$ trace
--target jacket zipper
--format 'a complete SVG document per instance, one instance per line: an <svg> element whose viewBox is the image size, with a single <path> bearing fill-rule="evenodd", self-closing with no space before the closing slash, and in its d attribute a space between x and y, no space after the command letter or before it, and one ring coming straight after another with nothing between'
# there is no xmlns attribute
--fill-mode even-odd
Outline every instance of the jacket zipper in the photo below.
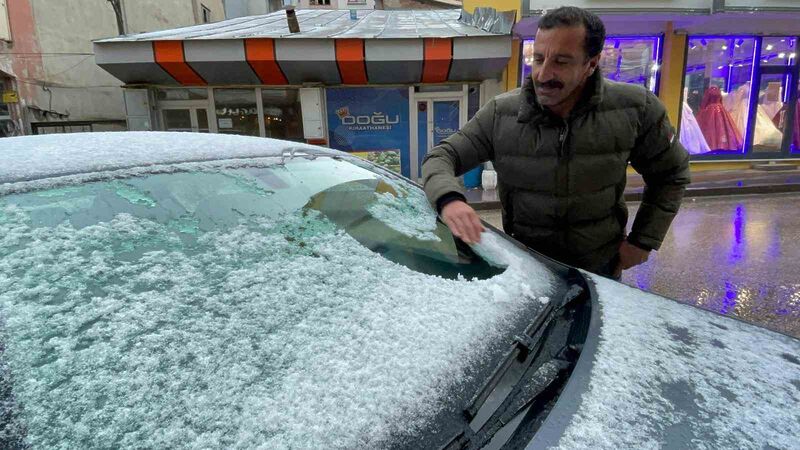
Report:
<svg viewBox="0 0 800 450"><path fill-rule="evenodd" d="M559 153L559 157L565 156L565 149L566 139L569 132L569 123L565 121L564 126L561 130L559 137L559 142L560 146Z"/></svg>

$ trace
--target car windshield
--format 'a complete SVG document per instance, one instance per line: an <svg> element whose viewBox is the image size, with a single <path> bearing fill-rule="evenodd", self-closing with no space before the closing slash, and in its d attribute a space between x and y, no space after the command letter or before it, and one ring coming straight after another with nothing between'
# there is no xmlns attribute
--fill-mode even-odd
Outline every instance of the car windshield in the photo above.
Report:
<svg viewBox="0 0 800 450"><path fill-rule="evenodd" d="M514 334L525 328L524 318L544 309L555 281L550 270L505 239L489 232L475 249L461 244L437 219L420 189L401 179L347 158L318 157L243 161L236 164L185 164L134 176L121 175L0 196L0 446L4 448L191 447L283 448L392 446L436 421L444 401L473 395L463 389L464 383L479 384Z"/></svg>

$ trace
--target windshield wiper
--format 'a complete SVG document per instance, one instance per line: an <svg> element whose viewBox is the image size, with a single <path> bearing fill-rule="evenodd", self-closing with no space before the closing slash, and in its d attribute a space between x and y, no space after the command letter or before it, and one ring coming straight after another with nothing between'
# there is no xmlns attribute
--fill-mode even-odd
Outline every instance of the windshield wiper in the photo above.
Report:
<svg viewBox="0 0 800 450"><path fill-rule="evenodd" d="M480 448L493 442L492 437L501 430L508 431L500 446L515 433L516 428L531 415L537 414L556 397L580 353L580 345L565 345L552 354L542 358L547 339L561 314L587 298L587 291L582 285L582 276L573 268L568 275L570 287L560 301L550 303L525 330L523 334L514 338L512 346L466 408L464 414L469 423L464 429L443 446L442 450L451 450L469 448ZM517 398L525 387L524 381L530 379L548 360L555 365L556 374L544 388L520 402Z"/></svg>

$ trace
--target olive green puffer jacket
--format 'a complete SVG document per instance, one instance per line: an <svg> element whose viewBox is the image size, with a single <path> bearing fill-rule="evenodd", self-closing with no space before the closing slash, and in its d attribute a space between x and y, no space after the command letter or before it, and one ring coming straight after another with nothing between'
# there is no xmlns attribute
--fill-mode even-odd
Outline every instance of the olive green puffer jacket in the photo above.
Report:
<svg viewBox="0 0 800 450"><path fill-rule="evenodd" d="M427 155L422 167L424 187L429 200L435 205L441 197L453 192L464 193L458 177L483 162L492 161L498 176L498 190L503 210L503 226L506 232L531 248L563 262L592 271L605 266L618 252L620 242L624 239L628 213L623 197L628 163L643 176L646 186L643 199L627 241L646 249L658 249L680 205L686 185L690 182L688 153L675 137L664 107L654 94L642 87L605 80L598 71L587 82L583 96L566 121L539 105L530 78L522 88L499 96L489 102L458 132L443 141Z"/></svg>

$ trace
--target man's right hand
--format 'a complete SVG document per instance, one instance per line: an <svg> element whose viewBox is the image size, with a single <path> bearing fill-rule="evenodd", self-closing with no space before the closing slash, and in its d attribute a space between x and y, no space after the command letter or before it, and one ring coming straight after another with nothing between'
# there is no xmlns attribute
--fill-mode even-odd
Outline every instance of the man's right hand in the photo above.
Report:
<svg viewBox="0 0 800 450"><path fill-rule="evenodd" d="M481 223L479 216L467 203L459 200L449 202L443 207L441 213L442 219L454 235L466 243L471 244L480 242L480 235L485 229Z"/></svg>

